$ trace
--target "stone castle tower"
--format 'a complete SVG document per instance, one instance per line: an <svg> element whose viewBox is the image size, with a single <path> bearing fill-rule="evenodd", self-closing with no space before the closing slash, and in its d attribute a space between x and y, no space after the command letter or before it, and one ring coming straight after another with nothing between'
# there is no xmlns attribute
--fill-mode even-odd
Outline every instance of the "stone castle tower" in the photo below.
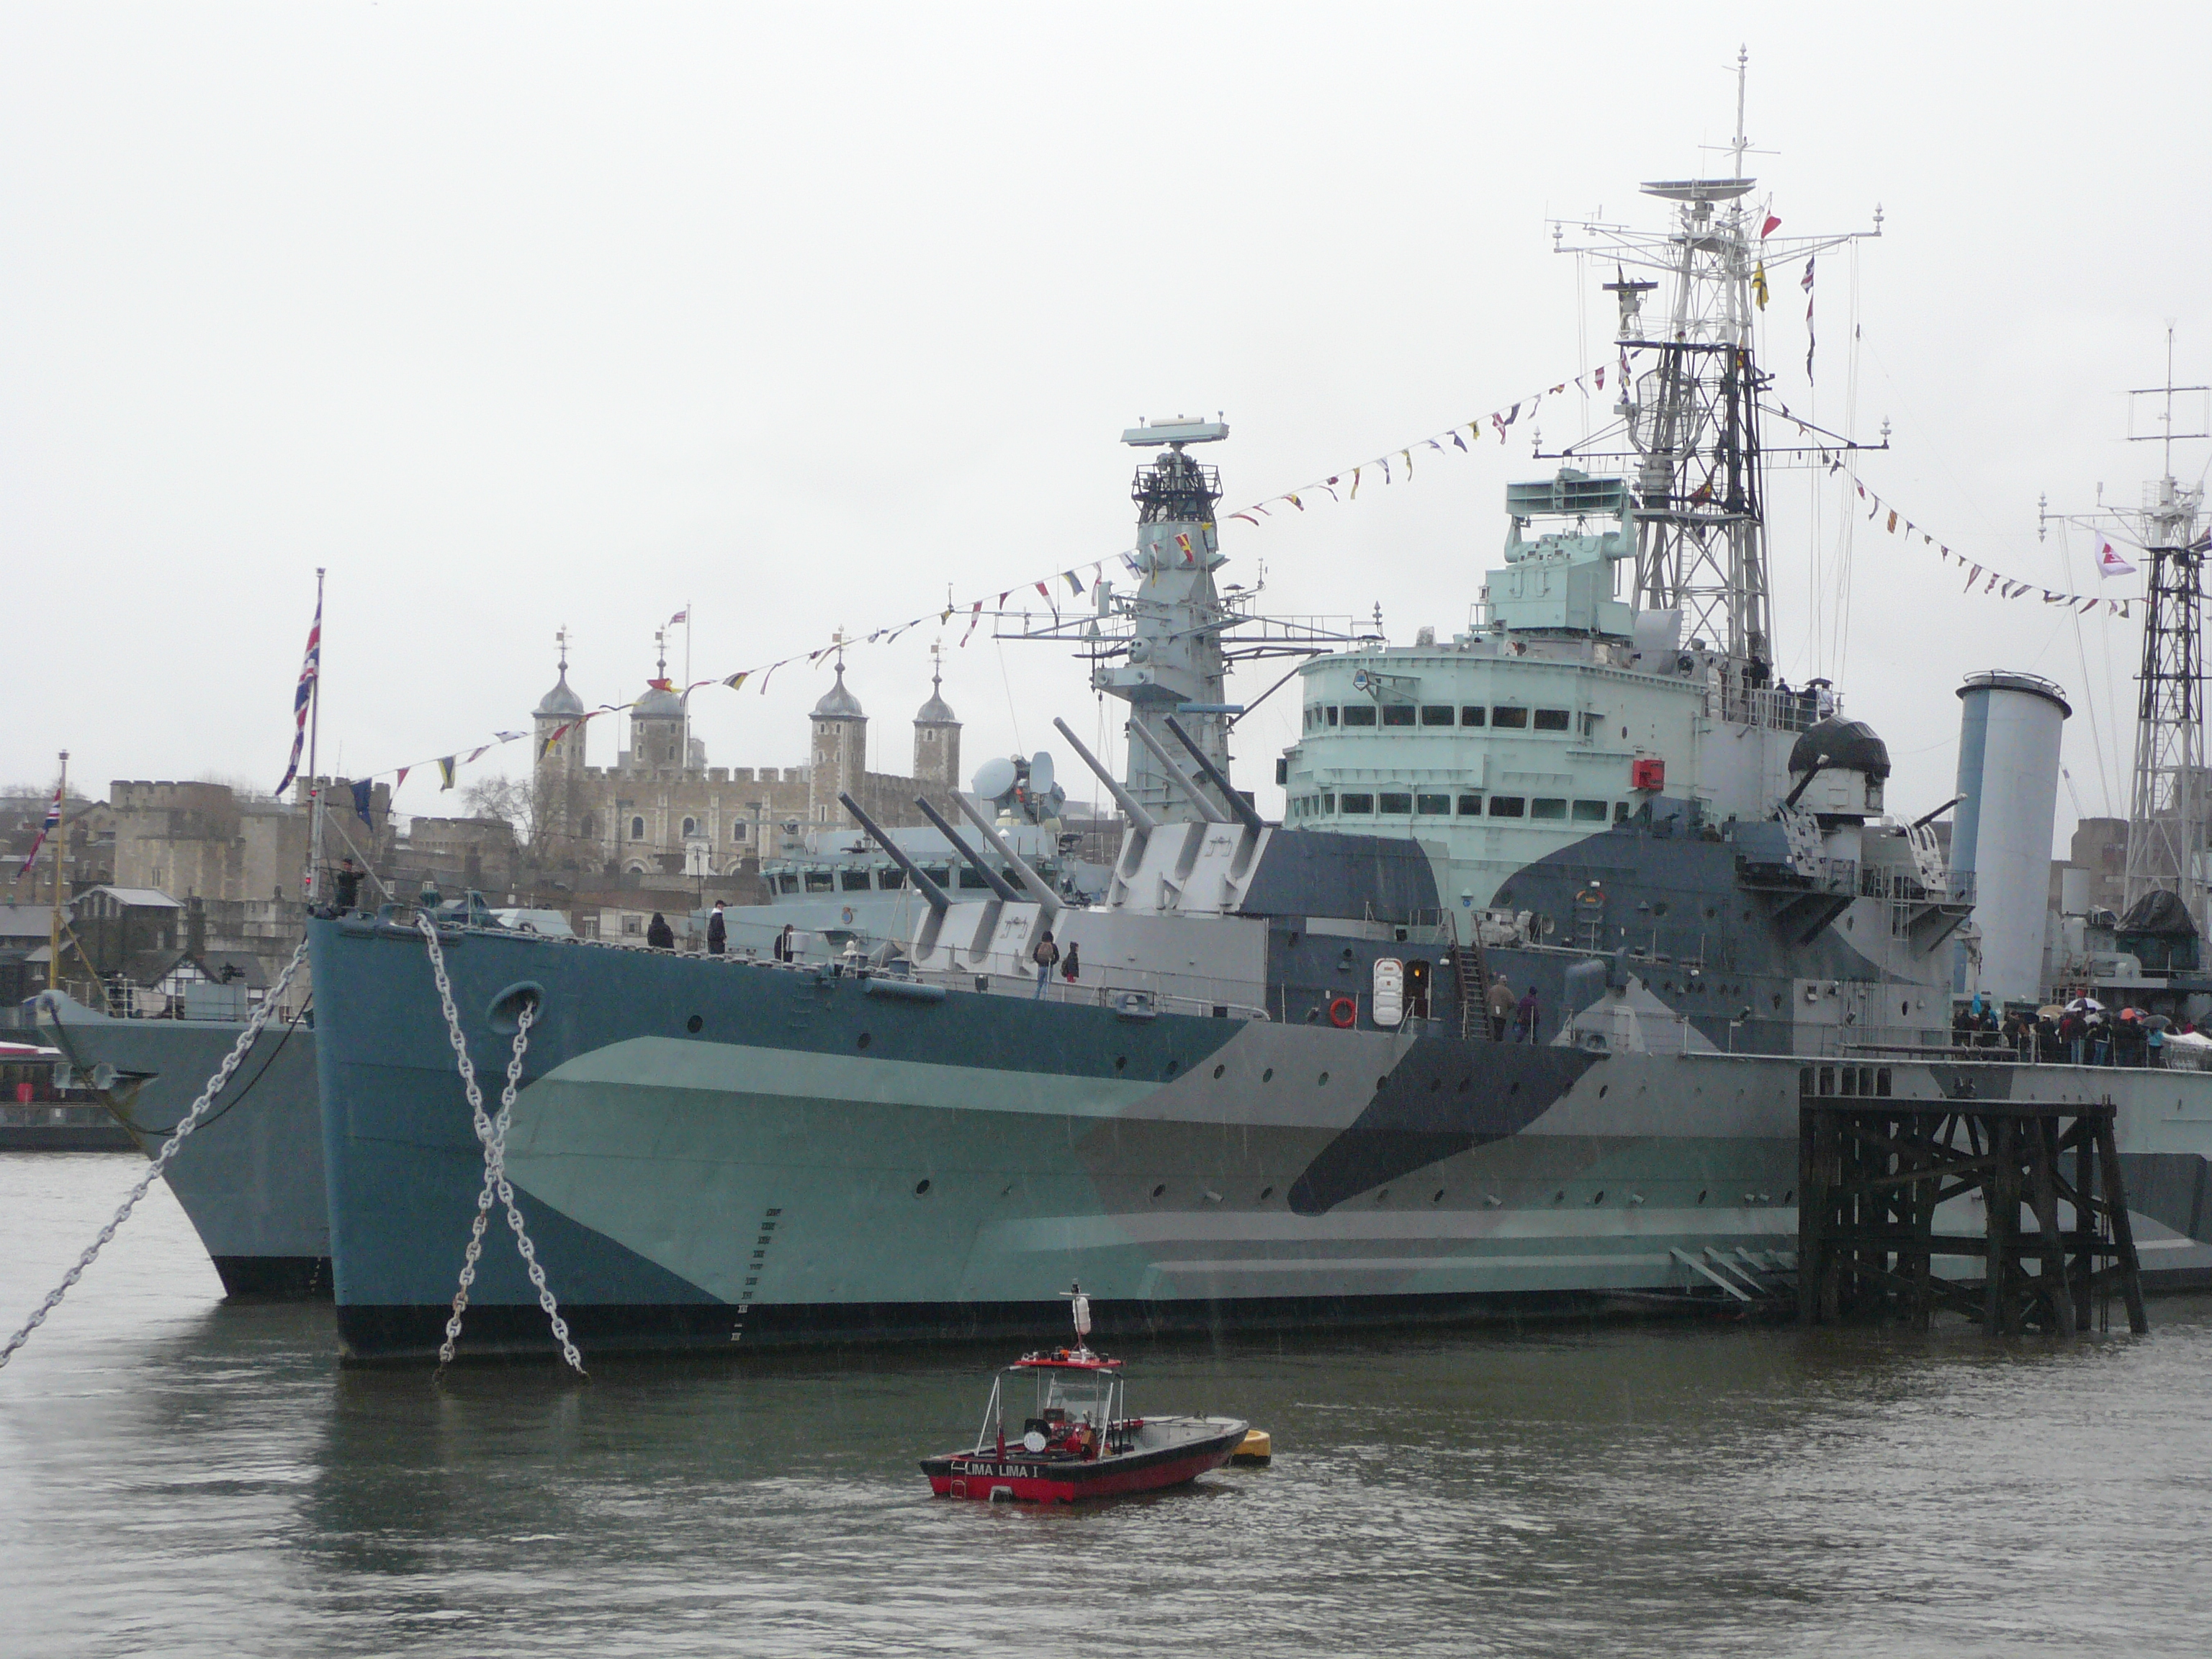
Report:
<svg viewBox="0 0 2212 1659"><path fill-rule="evenodd" d="M833 687L820 699L811 714L810 818L817 823L848 823L851 820L837 800L842 792L859 794L866 775L866 716L860 702L844 684L841 652Z"/></svg>
<svg viewBox="0 0 2212 1659"><path fill-rule="evenodd" d="M536 828L541 842L571 836L578 815L585 809L581 799L585 770L586 734L579 722L586 711L583 702L567 681L566 628L560 632L559 678L533 712L533 807Z"/></svg>
<svg viewBox="0 0 2212 1659"><path fill-rule="evenodd" d="M955 713L941 696L941 651L933 647L933 694L915 716L913 776L927 788L949 793L960 787L960 724Z"/></svg>

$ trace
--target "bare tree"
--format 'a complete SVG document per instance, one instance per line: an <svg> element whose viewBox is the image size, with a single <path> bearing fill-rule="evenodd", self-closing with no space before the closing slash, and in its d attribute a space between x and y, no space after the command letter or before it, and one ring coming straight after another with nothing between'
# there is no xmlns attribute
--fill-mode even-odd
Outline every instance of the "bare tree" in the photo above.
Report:
<svg viewBox="0 0 2212 1659"><path fill-rule="evenodd" d="M501 819L513 826L518 845L527 848L535 846L539 813L536 792L531 781L495 775L471 784L464 790L463 802L473 816Z"/></svg>

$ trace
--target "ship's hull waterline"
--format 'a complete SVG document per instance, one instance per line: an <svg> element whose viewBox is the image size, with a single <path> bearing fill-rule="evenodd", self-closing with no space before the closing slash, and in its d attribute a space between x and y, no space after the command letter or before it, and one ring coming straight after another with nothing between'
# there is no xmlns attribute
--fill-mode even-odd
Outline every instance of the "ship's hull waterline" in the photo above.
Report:
<svg viewBox="0 0 2212 1659"><path fill-rule="evenodd" d="M601 1352L1028 1335L1060 1315L1060 1292L1079 1279L1105 1331L1237 1330L1496 1316L1525 1319L1638 1306L1705 1284L1683 1258L1794 1249L1801 1060L1784 1057L1626 1054L1167 1013L1133 1019L1108 1007L958 991L923 1001L853 977L472 933L449 934L446 957L479 1074L495 1085L508 1049L494 1009L525 985L542 995L507 1153L518 1200L577 1339ZM340 1336L354 1360L426 1358L441 1340L483 1165L418 934L356 921L313 928ZM495 1228L471 1298L465 1352L550 1352L550 1336L504 1229ZM2062 1067L1973 1066L1979 1085L2025 1097L2093 1098L2181 1079ZM2148 1216L2146 1267L2167 1282L2212 1268L2212 1252ZM2158 1115L2149 1097L2122 1109L2128 1152L2195 1156L2212 1125L2173 1121L2172 1146L2137 1144ZM1942 1099L1952 1066L1889 1065L1896 1095Z"/></svg>

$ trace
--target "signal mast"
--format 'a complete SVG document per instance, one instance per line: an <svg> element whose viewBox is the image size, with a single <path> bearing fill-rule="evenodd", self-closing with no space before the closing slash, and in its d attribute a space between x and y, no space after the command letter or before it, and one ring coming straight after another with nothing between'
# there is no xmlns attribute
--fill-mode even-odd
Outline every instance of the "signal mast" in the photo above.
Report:
<svg viewBox="0 0 2212 1659"><path fill-rule="evenodd" d="M2138 680L2137 726L2126 854L2124 906L2130 912L2149 892L2166 890L2179 896L2202 939L2208 932L2207 785L2203 722L2203 584L2204 556L2212 542L2202 519L2203 485L2180 485L2173 476L2172 444L2212 437L2212 422L2198 419L2194 431L2176 430L2175 397L2212 394L2212 388L2173 385L2173 330L2168 328L2166 384L2130 391L2131 421L2136 398L2159 398L2153 433L2129 432L2129 441L2162 445L2161 477L2142 485L2139 507L2106 507L2082 515L2040 514L2039 538L2052 519L2128 544L2147 556L2144 629Z"/></svg>
<svg viewBox="0 0 2212 1659"><path fill-rule="evenodd" d="M1619 422L1556 458L1626 461L1632 475L1638 531L1633 608L1680 612L1683 638L1699 641L1725 658L1729 703L1770 679L1774 652L1763 483L1769 453L1761 441L1762 397L1774 380L1756 362L1753 324L1769 300L1769 276L1798 270L1808 307L1808 370L1811 373L1814 262L1820 252L1881 234L1879 207L1871 231L1784 238L1769 197L1754 199L1744 118L1747 53L1739 51L1736 134L1726 147L1728 177L1644 183L1643 193L1678 204L1674 224L1661 232L1595 221L1553 221L1554 251L1612 258L1617 279L1603 286L1618 301ZM1831 453L1865 447L1789 414ZM1587 240L1576 246L1564 241L1571 229ZM1656 274L1632 280L1631 267ZM1626 451L1605 447L1625 438Z"/></svg>

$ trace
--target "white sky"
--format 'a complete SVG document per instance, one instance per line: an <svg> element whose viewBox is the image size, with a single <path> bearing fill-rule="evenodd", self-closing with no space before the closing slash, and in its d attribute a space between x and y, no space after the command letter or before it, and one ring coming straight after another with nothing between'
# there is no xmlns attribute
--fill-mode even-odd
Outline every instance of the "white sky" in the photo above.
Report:
<svg viewBox="0 0 2212 1659"><path fill-rule="evenodd" d="M68 746L74 779L279 775L316 565L329 566L324 763L354 774L441 754L519 726L552 678L555 628L574 630L573 682L591 704L637 695L658 623L691 604L695 672L723 672L1057 569L1129 544L1127 423L1225 410L1224 510L1484 413L1605 357L1610 307L1549 245L1547 213L1662 222L1635 184L1718 167L1739 41L1753 52L1749 131L1788 233L1887 226L1860 258L1857 432L1895 436L1863 476L1954 547L2027 580L2094 587L2086 539L2037 541L2035 509L2133 496L2155 453L2128 445L2125 388L2157 383L2171 320L2183 380L2212 380L2205 143L2186 77L2207 60L2202 9L2039 7L1601 8L384 5L0 6L0 507L9 629L0 781L36 781ZM1891 745L1900 811L1950 793L1962 675L1992 665L2045 673L2077 694L2066 763L2084 811L2124 811L2136 622L2067 623L2035 601L1963 597L1950 568L1861 526L1846 652L1814 645L1812 595L1834 590L1835 517L1815 580L1802 473L1771 480L1782 672L1828 672ZM1228 581L1267 568L1271 610L1382 615L1393 639L1459 628L1503 538L1502 484L1547 471L1518 441L1261 530L1227 526ZM980 632L946 671L969 763L1100 722L1079 665L1048 646L989 644ZM825 674L791 667L763 695L700 692L695 724L716 764L798 764ZM1850 259L1822 261L1820 386L1807 392L1796 272L1778 273L1766 355L1790 404L1845 419ZM933 629L854 658L878 769L904 771ZM1238 781L1262 796L1297 716L1286 690L1240 728ZM402 810L439 811L434 777L415 775ZM1261 664L1231 687L1250 697L1281 671ZM612 757L613 720L594 725L593 763Z"/></svg>

